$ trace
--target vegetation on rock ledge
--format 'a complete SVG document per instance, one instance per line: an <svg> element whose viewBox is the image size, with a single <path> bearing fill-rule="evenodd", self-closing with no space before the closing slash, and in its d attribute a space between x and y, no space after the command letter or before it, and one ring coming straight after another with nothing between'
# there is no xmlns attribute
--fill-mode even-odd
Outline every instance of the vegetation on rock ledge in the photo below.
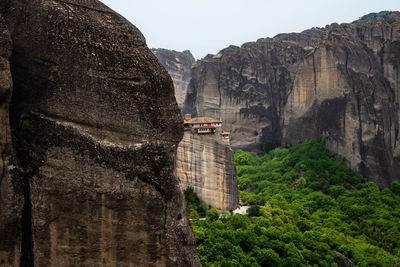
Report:
<svg viewBox="0 0 400 267"><path fill-rule="evenodd" d="M343 164L336 161L333 155L329 153L323 144L315 141L309 141L289 148L275 148L260 157L253 153L236 150L235 156L241 200L242 204L251 206L247 215L210 216L204 221L192 221L193 228L198 248L198 252L203 266L337 266L337 261L345 256L358 266L398 266L400 262L400 183L394 182L391 188L380 190L375 183L366 181L362 176L350 170Z"/></svg>

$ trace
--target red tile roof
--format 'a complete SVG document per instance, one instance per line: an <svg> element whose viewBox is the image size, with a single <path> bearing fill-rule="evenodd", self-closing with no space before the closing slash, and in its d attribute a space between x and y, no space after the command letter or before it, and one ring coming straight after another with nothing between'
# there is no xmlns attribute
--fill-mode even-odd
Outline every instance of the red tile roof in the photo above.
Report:
<svg viewBox="0 0 400 267"><path fill-rule="evenodd" d="M214 129L217 127L213 126L201 126L199 127L195 128L197 129Z"/></svg>
<svg viewBox="0 0 400 267"><path fill-rule="evenodd" d="M195 117L197 118L193 118L189 120L187 120L187 123L191 124L195 124L210 123L223 123L221 122L223 121L219 120L213 118L207 117Z"/></svg>

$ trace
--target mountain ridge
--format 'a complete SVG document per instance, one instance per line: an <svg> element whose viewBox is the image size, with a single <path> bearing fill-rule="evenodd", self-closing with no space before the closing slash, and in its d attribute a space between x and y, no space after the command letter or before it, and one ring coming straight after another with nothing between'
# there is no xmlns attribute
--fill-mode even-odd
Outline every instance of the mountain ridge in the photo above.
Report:
<svg viewBox="0 0 400 267"><path fill-rule="evenodd" d="M298 33L280 34L273 38L265 38L252 42L245 43L240 47L231 46L222 50L216 55L210 55L196 62L193 66L183 113L222 118L226 125L233 125L223 129L232 133L231 143L233 147L258 151L264 141L272 141L278 144L288 145L328 135L327 145L331 151L345 158L351 167L382 186L389 186L392 180L399 179L395 174L400 171L399 158L399 111L398 107L400 91L399 80L399 53L397 49L400 40L399 11L375 20L374 23L331 24L323 28L315 28Z"/></svg>

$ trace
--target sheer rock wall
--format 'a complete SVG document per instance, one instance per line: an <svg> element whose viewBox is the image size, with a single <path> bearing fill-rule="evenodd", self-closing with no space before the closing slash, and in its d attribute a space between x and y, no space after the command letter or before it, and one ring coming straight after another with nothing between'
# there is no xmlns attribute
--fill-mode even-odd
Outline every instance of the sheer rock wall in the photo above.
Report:
<svg viewBox="0 0 400 267"><path fill-rule="evenodd" d="M233 153L229 145L218 139L218 136L212 135L199 135L190 131L185 131L184 136L178 148L177 159L177 175L181 181L182 188L185 189L189 186L194 188L194 190L201 200L210 205L219 209L230 210L236 209L239 201L235 166L234 164Z"/></svg>
<svg viewBox="0 0 400 267"><path fill-rule="evenodd" d="M174 83L175 95L179 108L182 109L185 98L186 97L187 87L190 81L190 74L191 68L195 61L195 60L190 51L177 52L172 50L162 49L152 49L152 51L157 57L162 65L166 68L172 79Z"/></svg>
<svg viewBox="0 0 400 267"><path fill-rule="evenodd" d="M0 20L0 85L1 101L0 148L2 153L0 187L0 263L13 266L137 266L199 266L193 234L187 218L183 195L175 175L176 151L183 134L180 114L174 97L173 84L167 72L147 47L143 36L137 28L97 0L65 0L61 1L39 0L26 1L14 0L1 2L0 10L4 20ZM11 76L14 84L11 98Z"/></svg>
<svg viewBox="0 0 400 267"><path fill-rule="evenodd" d="M259 151L264 141L272 141L280 145L289 145L326 135L328 148L345 159L351 167L383 187L389 186L393 180L399 179L400 165L399 126L399 104L400 84L399 80L400 58L400 16L398 12L381 19L360 21L350 24L333 24L324 28L316 28L296 34L281 34L273 38L261 39L256 42L246 43L240 47L230 46L214 56L210 55L194 64L183 113L221 118L224 122L224 130L231 132L231 143L233 147Z"/></svg>

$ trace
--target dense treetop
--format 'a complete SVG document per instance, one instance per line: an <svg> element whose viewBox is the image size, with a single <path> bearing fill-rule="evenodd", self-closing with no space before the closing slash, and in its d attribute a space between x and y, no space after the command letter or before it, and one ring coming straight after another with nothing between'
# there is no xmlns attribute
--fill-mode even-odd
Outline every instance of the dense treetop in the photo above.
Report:
<svg viewBox="0 0 400 267"><path fill-rule="evenodd" d="M400 262L400 183L394 182L391 188L380 190L375 183L366 181L362 176L348 169L344 163L340 163L325 147L324 142L309 141L289 148L274 148L270 145L264 146L266 153L262 156L239 150L235 151L235 156L240 194L242 204L251 206L247 215L219 215L215 209L208 210L197 200L189 204L192 218L200 216L198 212L207 214L207 220L193 220L192 222L201 261L204 266L337 266L337 263L351 261L358 266L397 266Z"/></svg>

